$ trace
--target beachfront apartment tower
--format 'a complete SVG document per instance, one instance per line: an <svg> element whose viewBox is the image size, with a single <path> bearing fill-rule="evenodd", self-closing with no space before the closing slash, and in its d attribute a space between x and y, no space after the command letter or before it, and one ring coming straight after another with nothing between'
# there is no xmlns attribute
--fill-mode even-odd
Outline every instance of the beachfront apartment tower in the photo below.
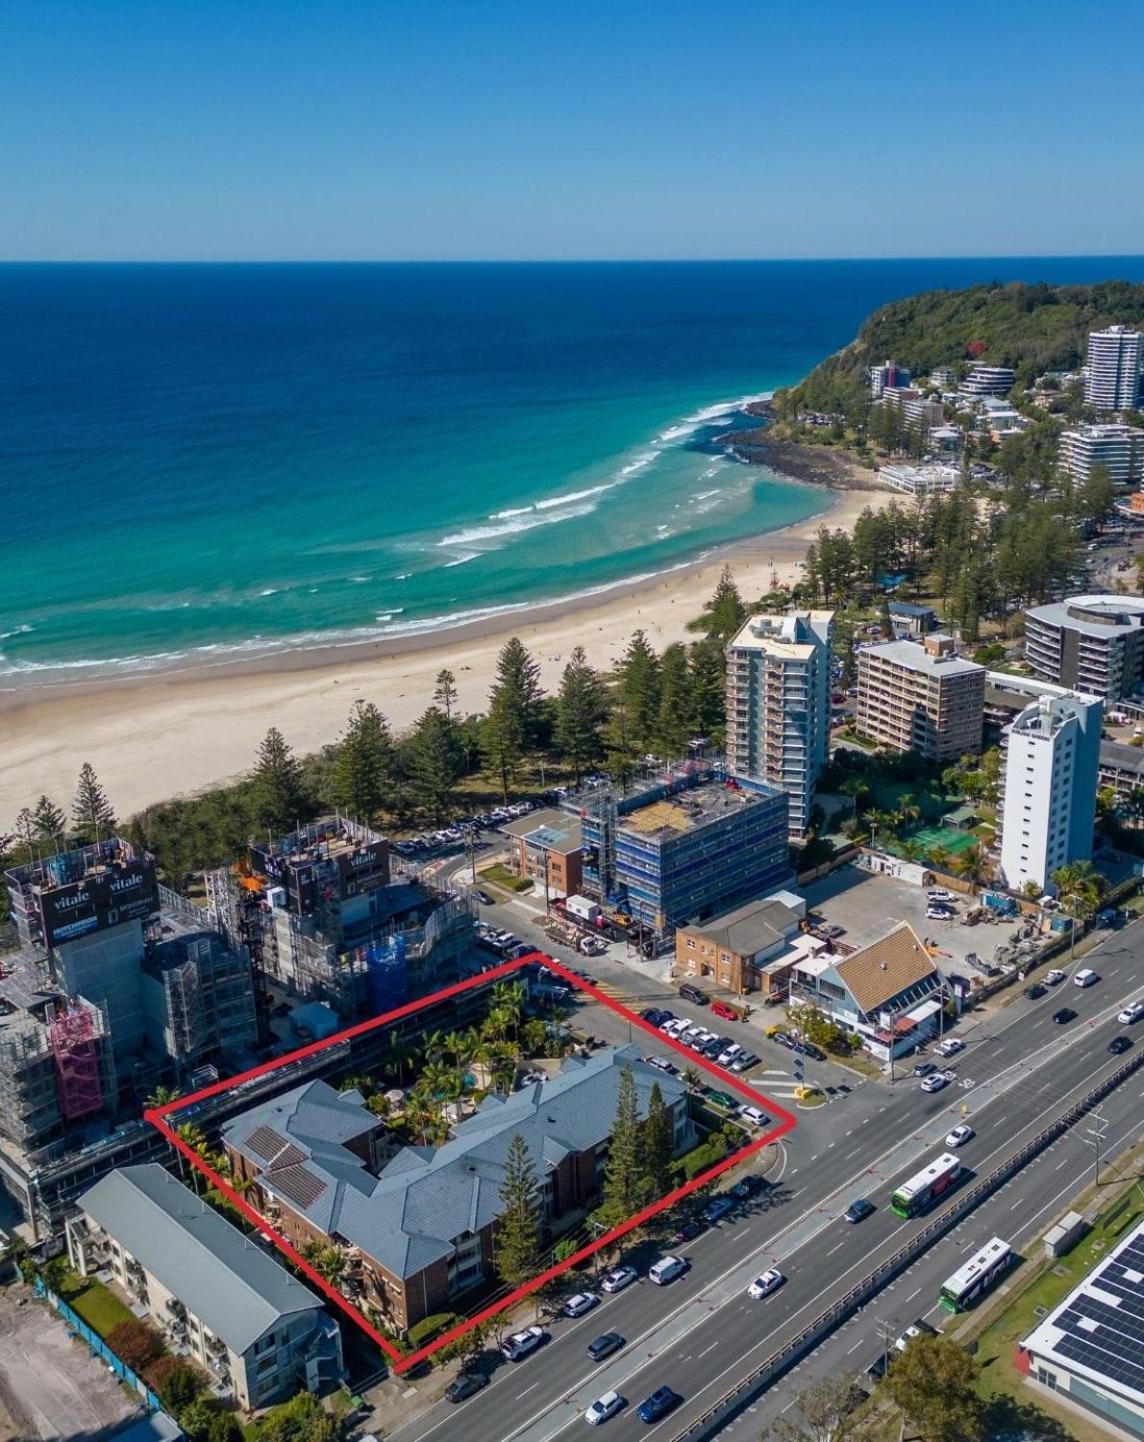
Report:
<svg viewBox="0 0 1144 1442"><path fill-rule="evenodd" d="M1010 367L975 364L959 384L959 393L962 397L1007 396L1015 383L1015 371Z"/></svg>
<svg viewBox="0 0 1144 1442"><path fill-rule="evenodd" d="M777 616L753 616L746 622L728 646L727 685L727 763L732 775L769 784L789 794L789 836L800 840L806 836L817 779L828 757L833 611L808 610Z"/></svg>
<svg viewBox="0 0 1144 1442"><path fill-rule="evenodd" d="M1004 734L1005 759L1003 772L1001 866L1008 887L1018 891L1031 883L1044 892L1057 868L1073 861L1091 859L1092 851L1103 706L1101 699L1080 692L1038 696L1018 716Z"/></svg>
<svg viewBox="0 0 1144 1442"><path fill-rule="evenodd" d="M1119 423L1082 425L1062 433L1059 448L1059 463L1075 483L1087 482L1095 466L1105 466L1114 485L1138 485L1144 478L1144 430Z"/></svg>
<svg viewBox="0 0 1144 1442"><path fill-rule="evenodd" d="M858 652L858 694L856 716L858 731L877 743L899 753L913 751L928 760L943 763L982 751L985 667L957 656L951 636L935 632L920 642L901 640L864 648Z"/></svg>
<svg viewBox="0 0 1144 1442"><path fill-rule="evenodd" d="M1144 685L1144 598L1114 594L1095 594L1076 596L1030 609L1025 616L1025 657L1030 668L1039 679L1101 697L1108 703L1134 696Z"/></svg>
<svg viewBox="0 0 1144 1442"><path fill-rule="evenodd" d="M1139 398L1142 372L1144 368L1144 335L1120 324L1089 335L1084 396L1085 404L1099 411L1116 412L1135 407Z"/></svg>

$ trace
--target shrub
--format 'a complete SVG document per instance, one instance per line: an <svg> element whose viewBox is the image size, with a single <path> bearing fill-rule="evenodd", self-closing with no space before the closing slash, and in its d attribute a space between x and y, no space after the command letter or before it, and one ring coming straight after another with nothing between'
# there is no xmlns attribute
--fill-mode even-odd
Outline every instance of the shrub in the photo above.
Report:
<svg viewBox="0 0 1144 1442"><path fill-rule="evenodd" d="M170 1412L176 1415L191 1403L206 1386L206 1379L193 1365L172 1355L164 1355L149 1364L144 1373L144 1377L148 1384L158 1395Z"/></svg>
<svg viewBox="0 0 1144 1442"><path fill-rule="evenodd" d="M111 1329L106 1339L108 1347L130 1368L139 1374L152 1362L161 1356L165 1350L163 1340L157 1331L148 1324L137 1319L120 1322Z"/></svg>
<svg viewBox="0 0 1144 1442"><path fill-rule="evenodd" d="M414 1350L432 1340L455 1324L459 1320L452 1312L428 1316L408 1329L407 1337L410 1347Z"/></svg>
<svg viewBox="0 0 1144 1442"><path fill-rule="evenodd" d="M726 1157L728 1153L728 1145L722 1134L716 1133L706 1142L692 1150L683 1160L683 1168L686 1178L690 1181Z"/></svg>

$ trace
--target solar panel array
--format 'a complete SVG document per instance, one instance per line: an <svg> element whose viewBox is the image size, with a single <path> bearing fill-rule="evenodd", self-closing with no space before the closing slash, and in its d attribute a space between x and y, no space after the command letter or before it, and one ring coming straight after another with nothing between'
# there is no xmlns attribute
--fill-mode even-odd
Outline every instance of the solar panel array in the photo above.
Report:
<svg viewBox="0 0 1144 1442"><path fill-rule="evenodd" d="M263 1125L256 1128L246 1140L245 1146L256 1155L267 1161L275 1157L289 1144L285 1138L271 1128Z"/></svg>
<svg viewBox="0 0 1144 1442"><path fill-rule="evenodd" d="M305 1167L300 1165L293 1165L273 1172L273 1190L307 1210L316 1202L327 1188L327 1183L316 1176Z"/></svg>
<svg viewBox="0 0 1144 1442"><path fill-rule="evenodd" d="M1052 1349L1062 1357L1079 1364L1144 1398L1144 1233L1139 1234L1116 1258L1107 1261L1053 1323L1065 1334ZM1093 1287L1118 1299L1115 1305L1092 1294Z"/></svg>

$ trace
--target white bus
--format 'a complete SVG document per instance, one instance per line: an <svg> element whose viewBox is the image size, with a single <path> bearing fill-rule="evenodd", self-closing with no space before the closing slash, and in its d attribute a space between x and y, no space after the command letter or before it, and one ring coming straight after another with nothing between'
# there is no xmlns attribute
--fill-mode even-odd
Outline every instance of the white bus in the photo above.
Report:
<svg viewBox="0 0 1144 1442"><path fill-rule="evenodd" d="M996 1236L978 1252L958 1269L941 1287L939 1297L940 1304L949 1311L957 1312L966 1309L1002 1275L1016 1258L1008 1243Z"/></svg>
<svg viewBox="0 0 1144 1442"><path fill-rule="evenodd" d="M910 1218L925 1210L961 1178L965 1170L959 1159L951 1153L945 1153L894 1191L891 1198L891 1210L897 1215Z"/></svg>

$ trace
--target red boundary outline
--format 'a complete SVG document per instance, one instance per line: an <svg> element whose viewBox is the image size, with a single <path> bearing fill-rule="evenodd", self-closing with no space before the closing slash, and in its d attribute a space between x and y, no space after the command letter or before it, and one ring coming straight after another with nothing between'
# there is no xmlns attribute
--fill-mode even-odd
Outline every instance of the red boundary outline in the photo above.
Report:
<svg viewBox="0 0 1144 1442"><path fill-rule="evenodd" d="M381 1348L399 1376L474 1326L511 1307L549 1281L613 1243L643 1223L703 1187L725 1171L793 1129L797 1119L770 1099L748 1090L743 1083L664 1034L591 983L576 976L560 962L537 950L323 1039L144 1113L144 1119L159 1130L169 1143L196 1168L303 1272L314 1287L345 1314ZM337 1044L407 1017L433 1004L507 976L536 961L653 1037L660 1046L669 1046L717 1079L721 1088L731 1087L753 1105L764 1107L778 1119L773 1127L692 1181L687 1182L531 1280L411 1354L403 1353L305 1260L285 1238L179 1137L166 1119L185 1108Z"/></svg>

